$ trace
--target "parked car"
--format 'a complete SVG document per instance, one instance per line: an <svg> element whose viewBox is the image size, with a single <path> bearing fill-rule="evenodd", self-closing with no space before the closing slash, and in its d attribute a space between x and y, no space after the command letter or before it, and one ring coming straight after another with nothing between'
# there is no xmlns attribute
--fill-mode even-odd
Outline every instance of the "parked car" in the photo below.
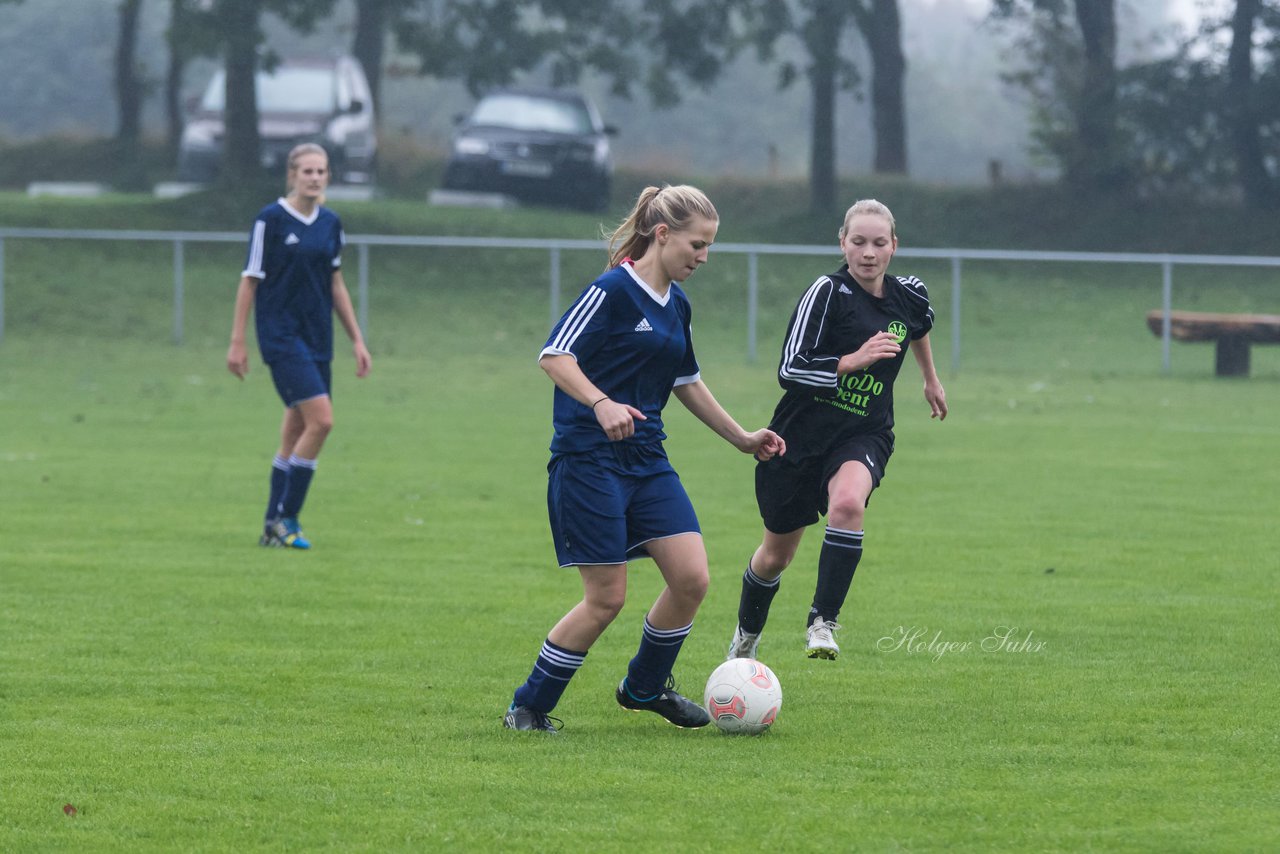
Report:
<svg viewBox="0 0 1280 854"><path fill-rule="evenodd" d="M328 60L284 60L270 70L259 71L256 77L257 100L263 167L283 172L288 151L298 143L317 142L329 152L332 180L342 183L371 183L377 147L375 119L369 85L359 62L349 56ZM225 132L225 72L221 69L214 74L200 100L193 106L179 144L178 180L207 183L217 177L222 157Z"/></svg>
<svg viewBox="0 0 1280 854"><path fill-rule="evenodd" d="M493 91L482 98L469 115L460 118L442 180L443 189L501 193L529 203L569 205L589 210L602 210L608 206L613 169L609 138L617 129L603 123L594 105L583 95L571 90L513 88Z"/></svg>

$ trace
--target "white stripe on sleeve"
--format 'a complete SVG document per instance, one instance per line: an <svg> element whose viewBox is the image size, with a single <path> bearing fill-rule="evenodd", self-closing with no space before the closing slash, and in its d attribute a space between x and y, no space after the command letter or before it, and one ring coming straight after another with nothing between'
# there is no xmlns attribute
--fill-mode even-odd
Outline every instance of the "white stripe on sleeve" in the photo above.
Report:
<svg viewBox="0 0 1280 854"><path fill-rule="evenodd" d="M831 280L824 276L815 281L802 297L796 313L796 321L784 345L783 357L779 372L782 378L809 385L834 387L837 383L836 371L801 369L796 365L803 345L810 337L807 333L810 323L816 322L818 327L811 337L814 342L820 338L830 295ZM819 309L814 309L825 287L827 299Z"/></svg>
<svg viewBox="0 0 1280 854"><path fill-rule="evenodd" d="M603 290L592 285L565 319L559 333L553 341L549 343L547 349L559 352L569 353L577 339L603 303L606 295Z"/></svg>
<svg viewBox="0 0 1280 854"><path fill-rule="evenodd" d="M263 267L265 221L256 219L251 233L250 248L247 265L241 275L261 279L265 278Z"/></svg>

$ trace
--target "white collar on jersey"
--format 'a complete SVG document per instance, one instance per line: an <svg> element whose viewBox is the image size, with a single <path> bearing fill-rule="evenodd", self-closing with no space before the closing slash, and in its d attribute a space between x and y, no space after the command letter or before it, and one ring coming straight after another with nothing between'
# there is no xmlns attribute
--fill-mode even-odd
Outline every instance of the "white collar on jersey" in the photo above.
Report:
<svg viewBox="0 0 1280 854"><path fill-rule="evenodd" d="M314 223L318 217L321 208L318 204L310 216L305 216L290 205L284 197L280 197L277 201L291 216L308 226Z"/></svg>
<svg viewBox="0 0 1280 854"><path fill-rule="evenodd" d="M636 284L652 299L661 306L665 307L670 300L671 292L670 286L665 294L660 295L636 273L630 261L624 261L621 266L626 270Z"/></svg>

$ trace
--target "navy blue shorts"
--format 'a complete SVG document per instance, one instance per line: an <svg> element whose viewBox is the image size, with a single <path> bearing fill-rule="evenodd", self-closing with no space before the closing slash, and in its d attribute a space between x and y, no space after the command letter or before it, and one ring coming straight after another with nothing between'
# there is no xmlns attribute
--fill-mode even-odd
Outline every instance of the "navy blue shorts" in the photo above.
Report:
<svg viewBox="0 0 1280 854"><path fill-rule="evenodd" d="M829 450L826 454L797 460L783 454L757 464L755 478L757 502L765 527L774 533L785 534L812 524L828 511L828 484L844 463L855 460L862 463L871 474L873 490L879 486L894 448L893 432L885 432L853 437Z"/></svg>
<svg viewBox="0 0 1280 854"><path fill-rule="evenodd" d="M549 464L548 509L553 540L559 566L620 564L632 559L649 556L645 546L649 541L687 533L702 533L691 501L659 445L640 450L618 442L588 452L555 455Z"/></svg>
<svg viewBox="0 0 1280 854"><path fill-rule="evenodd" d="M302 402L322 396L331 395L331 361L318 361L303 357L280 358L268 365L276 389L285 406L291 408Z"/></svg>

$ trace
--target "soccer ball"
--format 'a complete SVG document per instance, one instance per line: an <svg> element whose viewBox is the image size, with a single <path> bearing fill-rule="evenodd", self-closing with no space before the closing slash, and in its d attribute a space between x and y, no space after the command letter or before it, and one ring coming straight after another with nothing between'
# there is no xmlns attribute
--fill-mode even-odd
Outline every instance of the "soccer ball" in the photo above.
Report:
<svg viewBox="0 0 1280 854"><path fill-rule="evenodd" d="M714 670L707 682L703 704L716 726L724 732L753 735L763 733L774 723L782 702L782 689L777 677L768 666L754 659L740 658L726 661Z"/></svg>

